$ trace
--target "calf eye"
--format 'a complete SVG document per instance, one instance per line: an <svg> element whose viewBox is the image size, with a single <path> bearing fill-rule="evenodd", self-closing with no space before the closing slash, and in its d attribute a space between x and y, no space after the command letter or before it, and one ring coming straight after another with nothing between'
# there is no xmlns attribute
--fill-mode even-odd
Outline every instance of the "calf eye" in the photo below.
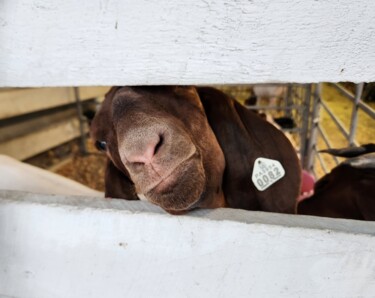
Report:
<svg viewBox="0 0 375 298"><path fill-rule="evenodd" d="M100 151L105 151L107 146L106 142L104 141L96 141L95 143L95 147Z"/></svg>

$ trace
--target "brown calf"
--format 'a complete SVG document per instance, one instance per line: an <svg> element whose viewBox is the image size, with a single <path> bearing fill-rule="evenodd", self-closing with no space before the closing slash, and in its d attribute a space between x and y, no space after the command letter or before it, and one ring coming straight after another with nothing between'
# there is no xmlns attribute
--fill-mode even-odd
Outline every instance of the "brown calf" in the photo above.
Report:
<svg viewBox="0 0 375 298"><path fill-rule="evenodd" d="M99 149L106 152L108 159L105 182L105 196L132 200L145 199L156 204L171 213L182 213L195 208L205 208L226 207L289 213L295 213L296 198L299 194L301 170L298 159L292 146L283 133L218 90L210 88L180 87L167 86L163 87L113 87L106 96L104 103L92 122L91 133ZM260 157L270 159L271 163L257 162L256 179L264 189L258 190L252 179L255 160ZM272 180L280 169L275 166L273 161L279 161L286 175L279 180Z"/></svg>

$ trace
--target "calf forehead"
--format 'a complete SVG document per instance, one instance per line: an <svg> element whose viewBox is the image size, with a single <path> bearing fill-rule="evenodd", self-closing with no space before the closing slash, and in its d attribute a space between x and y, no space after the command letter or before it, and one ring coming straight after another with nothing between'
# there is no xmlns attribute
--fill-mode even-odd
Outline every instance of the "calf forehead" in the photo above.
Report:
<svg viewBox="0 0 375 298"><path fill-rule="evenodd" d="M168 98L175 94L175 91L177 87L169 86L126 86L118 89L115 95L115 97L120 96L124 96L131 99L134 98L151 99L156 97L165 96Z"/></svg>
<svg viewBox="0 0 375 298"><path fill-rule="evenodd" d="M144 112L154 112L158 110L163 110L168 111L168 105L162 104L166 102L173 102L174 96L169 87L159 87L144 86L140 87L124 87L118 90L115 95L112 102L113 110L113 117L116 117L127 111L131 111L136 108L140 108Z"/></svg>
<svg viewBox="0 0 375 298"><path fill-rule="evenodd" d="M133 87L122 87L116 92L115 97L124 97L128 99L153 100L162 100L167 101L175 103L177 98L183 98L187 100L192 100L201 107L201 103L196 88L193 86L135 86Z"/></svg>
<svg viewBox="0 0 375 298"><path fill-rule="evenodd" d="M163 119L176 117L184 121L187 116L189 116L190 121L204 113L203 107L195 87L189 86L138 86L136 87L124 87L118 90L115 95L112 102L112 113L111 117L115 124L125 116L135 115L137 112L147 118L152 117Z"/></svg>
<svg viewBox="0 0 375 298"><path fill-rule="evenodd" d="M143 93L139 92L143 89L132 87L125 86L127 87L122 87L116 91L114 98L120 97L137 98L141 97L142 96L141 94Z"/></svg>

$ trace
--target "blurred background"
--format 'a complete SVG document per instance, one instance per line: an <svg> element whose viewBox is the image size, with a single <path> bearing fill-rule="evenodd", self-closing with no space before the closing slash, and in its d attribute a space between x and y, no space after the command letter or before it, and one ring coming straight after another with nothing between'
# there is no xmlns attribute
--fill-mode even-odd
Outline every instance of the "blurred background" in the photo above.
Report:
<svg viewBox="0 0 375 298"><path fill-rule="evenodd" d="M89 137L89 125L88 118L92 117L99 108L109 87L65 87L61 88L14 88L0 89L0 154L10 156L17 160L36 166L67 177L99 191L104 191L105 156L95 149ZM370 143L375 143L375 83L363 83L357 84L345 82L346 83L294 84L241 85L223 85L215 86L255 112L260 114L284 132L291 141L300 157L302 166L317 178L321 177L339 163L341 159L318 152L323 149L352 146Z"/></svg>

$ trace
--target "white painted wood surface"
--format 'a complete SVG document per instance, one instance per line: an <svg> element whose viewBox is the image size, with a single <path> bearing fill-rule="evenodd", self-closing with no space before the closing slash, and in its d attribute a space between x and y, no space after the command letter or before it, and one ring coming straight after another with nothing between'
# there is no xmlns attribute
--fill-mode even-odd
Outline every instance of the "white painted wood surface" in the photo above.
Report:
<svg viewBox="0 0 375 298"><path fill-rule="evenodd" d="M11 190L26 191L36 193L67 195L74 195L91 196L104 197L104 193L97 191L77 182L62 176L16 160L8 156L0 155L0 190ZM1 296L1 286L0 288L0 298Z"/></svg>
<svg viewBox="0 0 375 298"><path fill-rule="evenodd" d="M353 0L252 0L225 1L215 0L181 1L159 0L66 0L62 1L42 0L2 0L0 4L0 86L134 85L157 84L211 84L234 83L342 81L375 81L375 31L374 22L375 0Z"/></svg>
<svg viewBox="0 0 375 298"><path fill-rule="evenodd" d="M0 120L25 114L74 103L75 101L74 88L36 88L31 89L29 88L0 90ZM80 100L83 101L94 98L101 97L108 91L109 87L79 87L79 92Z"/></svg>
<svg viewBox="0 0 375 298"><path fill-rule="evenodd" d="M129 202L122 200L114 200L35 195L0 191L0 297L34 298L67 297L112 297L328 297L373 297L375 290L375 223L343 220L316 219L304 216L292 216L226 209L204 210L194 213L190 216L172 216L145 202ZM321 223L326 229L316 228ZM270 219L277 223L270 225Z"/></svg>

